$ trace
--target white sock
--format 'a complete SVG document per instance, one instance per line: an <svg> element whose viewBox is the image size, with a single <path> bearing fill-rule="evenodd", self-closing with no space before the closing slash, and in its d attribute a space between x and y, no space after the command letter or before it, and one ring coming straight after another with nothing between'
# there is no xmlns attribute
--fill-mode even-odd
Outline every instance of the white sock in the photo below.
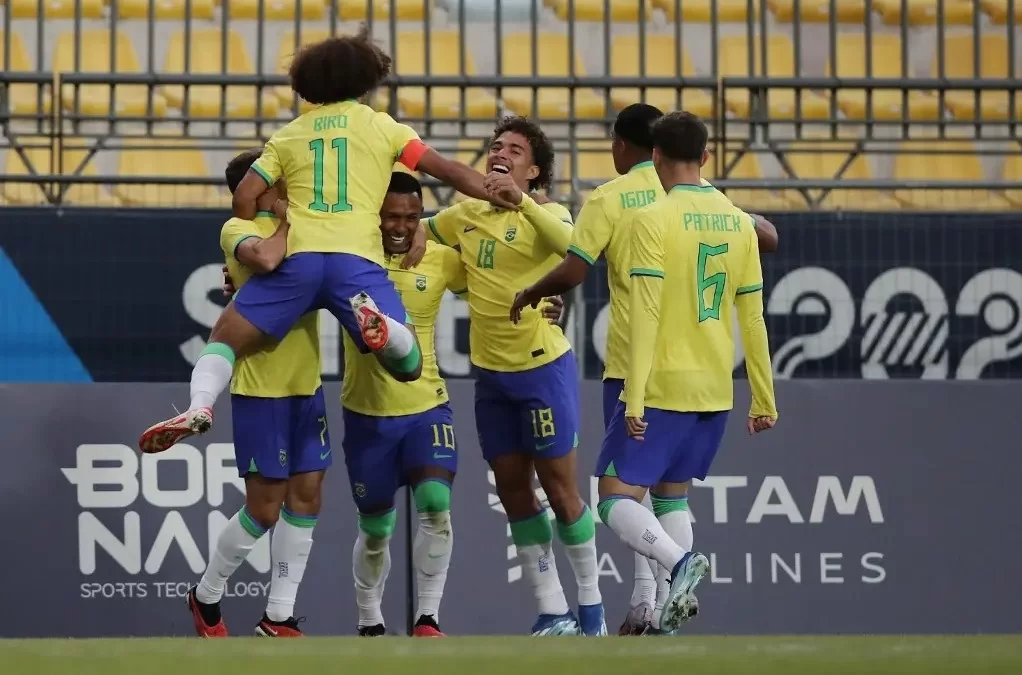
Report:
<svg viewBox="0 0 1022 675"><path fill-rule="evenodd" d="M653 605L657 587L654 570L658 567L657 563L638 553L634 553L634 584L630 604L632 608L644 604ZM642 501L642 505L652 511L652 504L648 491Z"/></svg>
<svg viewBox="0 0 1022 675"><path fill-rule="evenodd" d="M358 626L369 626L385 623L382 613L382 601L384 588L391 566L389 546L390 537L381 538L369 537L360 528L353 550L353 573L358 611Z"/></svg>
<svg viewBox="0 0 1022 675"><path fill-rule="evenodd" d="M619 498L608 504L600 514L606 513L604 520L619 537L635 551L656 560L665 567L672 570L686 553L665 531L653 513L632 499Z"/></svg>
<svg viewBox="0 0 1022 675"><path fill-rule="evenodd" d="M248 515L247 509L243 507L228 522L219 536L207 567L196 588L196 599L203 604L211 604L219 602L223 595L227 580L237 569L246 558L256 543L267 530Z"/></svg>
<svg viewBox="0 0 1022 675"><path fill-rule="evenodd" d="M230 349L220 343L211 343L221 348L214 351L204 351L196 362L192 372L190 384L190 410L202 408L212 408L219 395L230 385L233 372L233 361L228 359L221 351Z"/></svg>
<svg viewBox="0 0 1022 675"><path fill-rule="evenodd" d="M658 520L672 539L680 546L687 551L693 550L694 535L689 511L686 509L667 512L660 516ZM653 625L659 628L659 622L669 591L669 578L671 570L658 566L657 579L657 596L653 619Z"/></svg>
<svg viewBox="0 0 1022 675"><path fill-rule="evenodd" d="M390 359L401 359L411 353L416 344L415 336L407 327L404 323L399 322L389 316L385 316L388 329L388 341L381 351L382 355Z"/></svg>
<svg viewBox="0 0 1022 675"><path fill-rule="evenodd" d="M305 572L313 541L313 529L316 523L316 516L303 516L291 514L287 509L282 509L281 516L274 528L271 539L271 580L266 611L267 617L272 621L284 621L294 616L294 608L299 587Z"/></svg>
<svg viewBox="0 0 1022 675"><path fill-rule="evenodd" d="M599 588L598 556L595 541L595 522L588 507L584 507L582 514L575 523L567 524L557 521L558 536L565 547L566 553L576 578L578 586L578 601L580 605L588 606L602 603L602 597Z"/></svg>
<svg viewBox="0 0 1022 675"><path fill-rule="evenodd" d="M552 543L517 546L518 554L522 561L523 573L531 585L539 607L539 614L560 615L566 614L569 610L565 595L561 585L552 548Z"/></svg>
<svg viewBox="0 0 1022 675"><path fill-rule="evenodd" d="M443 594L453 549L453 532L449 511L419 513L419 525L413 545L413 559L416 570L416 584L418 603L416 618L428 615L438 622L439 607Z"/></svg>

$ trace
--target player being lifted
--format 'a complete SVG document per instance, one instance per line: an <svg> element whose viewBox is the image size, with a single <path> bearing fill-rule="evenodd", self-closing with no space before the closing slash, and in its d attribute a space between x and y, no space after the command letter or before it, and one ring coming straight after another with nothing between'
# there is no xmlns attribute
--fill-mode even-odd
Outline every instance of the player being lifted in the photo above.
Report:
<svg viewBox="0 0 1022 675"><path fill-rule="evenodd" d="M480 200L468 200L441 212L427 222L430 235L440 243L459 248L467 270L470 325L470 356L476 372L475 401L476 423L483 454L495 474L496 489L510 523L512 538L523 561L524 572L538 601L540 615L532 629L535 635L606 634L602 602L599 589L594 519L579 494L576 479L576 452L579 422L578 379L574 356L561 329L546 322L538 311L526 311L516 324L507 321L515 290L535 281L564 257L571 239L571 216L565 208L528 192L549 186L554 158L552 145L537 125L523 117L511 117L501 122L494 131L487 159L487 188L521 209L517 212L499 209ZM553 533L547 513L536 498L532 483L534 469L554 511L558 535L564 544L579 586L579 619L569 610L559 578L552 549Z"/></svg>
<svg viewBox="0 0 1022 675"><path fill-rule="evenodd" d="M736 309L741 329L753 399L747 425L750 434L772 428L777 418L762 298L763 282L754 220L712 187L701 185L700 168L706 160L707 127L695 116L681 112L663 117L653 125L653 163L667 196L638 212L630 225L629 358L622 399L608 428L597 467L601 517L632 549L671 570L669 591L660 622L661 630L672 631L690 617L694 589L710 568L706 557L685 547L684 527L675 515L684 510L671 504L685 498L692 478L705 478L723 435L729 410L733 407L734 342L731 322ZM660 507L655 515L638 503L651 488Z"/></svg>
<svg viewBox="0 0 1022 675"><path fill-rule="evenodd" d="M385 624L381 609L384 587L390 567L389 543L395 525L394 494L402 483L411 486L419 522L412 550L418 598L414 636L442 637L437 620L453 546L453 533L450 515L451 487L457 467L456 440L446 386L439 372L434 343L435 322L446 290L460 294L466 291L465 272L458 251L429 241L421 262L412 270L402 268L401 261L410 248L423 211L421 185L409 173L395 172L380 213L383 246L387 255L385 266L403 300L421 343L424 363L420 380L402 385L389 377L372 357L356 353L349 339L345 340L345 375L342 396L344 415L344 453L354 499L359 511L359 530L353 553L353 571L358 609L358 633L362 636L385 635ZM553 321L560 316L560 308L549 304L544 309Z"/></svg>
<svg viewBox="0 0 1022 675"><path fill-rule="evenodd" d="M298 588L304 574L319 510L323 477L332 460L320 374L318 321L315 313L305 314L278 344L250 354L237 362L231 386L231 399L236 462L246 487L246 503L222 530L201 581L186 596L199 637L227 637L227 630L219 608L228 578L236 571L260 538L273 528L271 542L272 574L266 610L255 630L257 635L272 637L298 637L302 635L293 613ZM222 228L220 240L232 283L243 288L253 274L271 273L286 256L288 222L277 220L269 210L286 189L280 180L259 198L260 210L253 221L231 218ZM233 192L261 151L242 152L229 163L225 172L229 189Z"/></svg>
<svg viewBox="0 0 1022 675"><path fill-rule="evenodd" d="M664 115L657 107L637 102L621 110L614 124L611 151L618 177L596 188L584 204L577 221L567 256L557 267L532 286L517 295L512 310L513 318L522 307L531 305L546 295L566 293L583 282L591 266L602 253L607 259L610 311L603 382L603 410L605 426L609 425L622 390L627 368L629 333L629 269L628 261L630 221L640 208L663 198L665 192L652 163L652 124ZM636 553L634 586L629 611L619 631L619 635L640 635L658 626L660 611L666 598L668 570L659 569L656 563ZM691 549L693 539L687 501L683 499L663 503L647 495L643 504L657 512L669 507L677 509L678 535L685 547ZM777 250L777 234L773 224L755 215L761 252ZM701 178L701 186L710 184ZM656 612L653 606L654 594L656 598Z"/></svg>
<svg viewBox="0 0 1022 675"><path fill-rule="evenodd" d="M205 432L212 425L214 401L230 382L235 359L257 348L266 336L279 340L310 310L325 308L332 312L361 351L372 351L391 375L402 381L415 380L421 367L421 354L413 331L401 322L406 312L382 265L384 256L379 234L379 212L395 161L428 174L476 198L487 199L482 175L461 163L443 158L423 143L412 129L360 103L390 72L391 61L362 30L358 35L330 38L300 50L288 71L292 88L302 99L319 106L300 116L273 135L261 155L233 194L233 216L250 221L256 214L258 198L282 176L288 181L288 256L275 272L254 277L235 297L213 327L210 339L192 371L190 408L184 413L148 428L139 439L143 452L160 452L192 434Z"/></svg>

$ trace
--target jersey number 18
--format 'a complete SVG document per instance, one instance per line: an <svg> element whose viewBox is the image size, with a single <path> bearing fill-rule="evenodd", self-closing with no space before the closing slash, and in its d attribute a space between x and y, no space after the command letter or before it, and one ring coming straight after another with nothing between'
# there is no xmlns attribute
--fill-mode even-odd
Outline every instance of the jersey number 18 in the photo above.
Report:
<svg viewBox="0 0 1022 675"><path fill-rule="evenodd" d="M314 200L307 206L311 211L339 213L352 211L352 207L347 198L347 138L334 138L331 143L331 148L336 152L336 171L337 183L336 188L337 200L331 205L327 204L324 197L324 180L325 142L322 137L309 141L310 150L314 153Z"/></svg>

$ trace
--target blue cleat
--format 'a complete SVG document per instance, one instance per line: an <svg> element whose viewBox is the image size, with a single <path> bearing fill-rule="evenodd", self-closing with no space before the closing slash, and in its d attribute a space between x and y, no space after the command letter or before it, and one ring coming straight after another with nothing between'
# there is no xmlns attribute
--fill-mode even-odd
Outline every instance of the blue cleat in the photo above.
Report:
<svg viewBox="0 0 1022 675"><path fill-rule="evenodd" d="M685 554L672 571L670 590L661 617L660 627L663 632L670 633L676 631L680 625L694 616L698 611L698 602L694 594L695 589L710 569L709 561L703 554L690 552Z"/></svg>
<svg viewBox="0 0 1022 675"><path fill-rule="evenodd" d="M562 615L541 614L533 626L531 636L574 636L579 634L579 625L573 613L569 612Z"/></svg>
<svg viewBox="0 0 1022 675"><path fill-rule="evenodd" d="M607 630L603 605L601 603L593 605L580 605L578 616L581 636L607 636Z"/></svg>

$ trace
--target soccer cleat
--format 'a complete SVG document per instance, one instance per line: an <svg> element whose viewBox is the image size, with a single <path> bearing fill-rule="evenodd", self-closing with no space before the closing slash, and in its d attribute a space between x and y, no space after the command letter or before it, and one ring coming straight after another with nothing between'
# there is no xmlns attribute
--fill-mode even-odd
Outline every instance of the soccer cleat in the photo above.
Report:
<svg viewBox="0 0 1022 675"><path fill-rule="evenodd" d="M286 621L271 621L265 613L255 629L255 635L263 637L288 638L296 638L305 636L299 627L304 618L289 617Z"/></svg>
<svg viewBox="0 0 1022 675"><path fill-rule="evenodd" d="M144 431L139 440L139 449L144 453L150 454L164 452L181 441L191 436L204 433L210 429L213 421L213 412L211 408L200 408L195 410L189 410L170 419L154 425Z"/></svg>
<svg viewBox="0 0 1022 675"><path fill-rule="evenodd" d="M413 637L447 637L441 631L437 623L433 617L429 615L424 615L419 617L413 629Z"/></svg>
<svg viewBox="0 0 1022 675"><path fill-rule="evenodd" d="M357 633L359 637L376 637L383 636L387 633L383 624L377 624L369 626L358 626Z"/></svg>
<svg viewBox="0 0 1022 675"><path fill-rule="evenodd" d="M604 609L602 603L593 605L579 605L578 621L580 634L584 636L607 636L607 630Z"/></svg>
<svg viewBox="0 0 1022 675"><path fill-rule="evenodd" d="M350 303L360 329L362 338L369 350L375 352L382 350L386 345L389 339L389 333L385 316L378 308L370 296L366 292L361 292L350 299Z"/></svg>
<svg viewBox="0 0 1022 675"><path fill-rule="evenodd" d="M574 615L570 612L561 615L541 614L533 626L531 632L531 636L558 636L579 635L579 625Z"/></svg>
<svg viewBox="0 0 1022 675"><path fill-rule="evenodd" d="M650 623L645 631L640 635L649 636L675 636L682 633L681 628L670 631L665 631L655 627ZM688 608L688 613L683 620L684 622L697 616L699 609L699 604L694 592L691 597L691 602Z"/></svg>
<svg viewBox="0 0 1022 675"><path fill-rule="evenodd" d="M703 554L690 552L685 554L672 571L670 590L663 611L661 619L661 630L665 632L672 632L678 629L681 624L693 617L698 610L693 611L693 607L698 607L698 602L695 597L694 590L709 571L710 567L708 559Z"/></svg>
<svg viewBox="0 0 1022 675"><path fill-rule="evenodd" d="M224 638L228 636L227 628L220 613L219 603L209 604L200 603L197 599L195 593L196 588L192 587L186 595L186 601L192 616L196 634L203 638Z"/></svg>
<svg viewBox="0 0 1022 675"><path fill-rule="evenodd" d="M630 609L618 632L618 636L639 636L647 634L648 629L652 626L653 608L649 603L642 603Z"/></svg>

